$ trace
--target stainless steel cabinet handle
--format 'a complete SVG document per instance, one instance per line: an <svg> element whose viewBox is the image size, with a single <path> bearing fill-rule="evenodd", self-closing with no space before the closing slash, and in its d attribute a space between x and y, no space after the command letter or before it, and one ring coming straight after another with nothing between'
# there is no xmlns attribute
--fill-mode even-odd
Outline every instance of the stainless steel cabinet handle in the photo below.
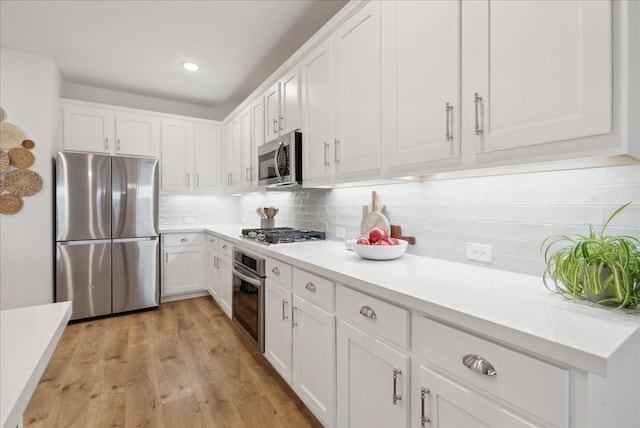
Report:
<svg viewBox="0 0 640 428"><path fill-rule="evenodd" d="M377 319L377 315L373 308L369 306L362 306L360 310L360 314L368 318L375 319Z"/></svg>
<svg viewBox="0 0 640 428"><path fill-rule="evenodd" d="M284 119L284 117L280 116L279 119L279 130L282 131L285 129L282 127L282 123Z"/></svg>
<svg viewBox="0 0 640 428"><path fill-rule="evenodd" d="M450 119L451 113L454 107L449 104L451 103L446 103L446 141L450 142L451 140L452 142L453 138L452 132L450 128Z"/></svg>
<svg viewBox="0 0 640 428"><path fill-rule="evenodd" d="M398 374L399 376L402 372L401 370L393 368L393 404L397 406L397 401L401 401L401 396L397 394L397 382Z"/></svg>
<svg viewBox="0 0 640 428"><path fill-rule="evenodd" d="M228 246L226 245L228 244L225 244L221 247L225 250L226 250Z"/></svg>
<svg viewBox="0 0 640 428"><path fill-rule="evenodd" d="M284 300L282 302L282 320L286 320L288 318L285 314L285 307L288 303L288 301Z"/></svg>
<svg viewBox="0 0 640 428"><path fill-rule="evenodd" d="M277 119L273 119L273 133L276 134L277 134L277 129L276 129L278 121Z"/></svg>
<svg viewBox="0 0 640 428"><path fill-rule="evenodd" d="M305 288L311 292L316 292L316 286L312 282L308 282L305 287Z"/></svg>
<svg viewBox="0 0 640 428"><path fill-rule="evenodd" d="M278 267L274 267L273 269L272 267L272 273L276 274L274 275L279 275L280 273L280 271Z"/></svg>
<svg viewBox="0 0 640 428"><path fill-rule="evenodd" d="M199 181L199 174L196 174L196 187L199 187L200 186Z"/></svg>
<svg viewBox="0 0 640 428"><path fill-rule="evenodd" d="M182 242L188 242L189 239L186 237L184 237L179 240Z"/></svg>
<svg viewBox="0 0 640 428"><path fill-rule="evenodd" d="M190 174L187 174L187 185L189 188L190 184Z"/></svg>
<svg viewBox="0 0 640 428"><path fill-rule="evenodd" d="M120 140L118 137L116 144L116 150L119 151L120 149Z"/></svg>
<svg viewBox="0 0 640 428"><path fill-rule="evenodd" d="M482 97L478 96L478 93L474 93L475 114L475 135L479 135L483 133L483 131L479 126L479 107L482 101Z"/></svg>
<svg viewBox="0 0 640 428"><path fill-rule="evenodd" d="M168 253L165 253L165 263L168 263Z"/></svg>
<svg viewBox="0 0 640 428"><path fill-rule="evenodd" d="M334 159L336 164L341 162L340 161L339 154L339 150L340 140L336 139L334 139Z"/></svg>
<svg viewBox="0 0 640 428"><path fill-rule="evenodd" d="M493 366L484 358L474 354L468 354L463 357L462 361L465 366L471 370L475 371L481 374L489 376L496 376L497 373Z"/></svg>
<svg viewBox="0 0 640 428"><path fill-rule="evenodd" d="M295 316L295 312L297 309L296 307L292 307L291 314L292 323L292 327L294 327L298 325L295 321L294 314Z"/></svg>
<svg viewBox="0 0 640 428"><path fill-rule="evenodd" d="M429 417L425 415L425 396L430 393L430 389L422 387L421 387L420 391L421 407L421 418L420 423L422 428L425 428L426 423L430 423L431 421Z"/></svg>
<svg viewBox="0 0 640 428"><path fill-rule="evenodd" d="M108 140L109 140L107 136L105 139L105 150L108 150L109 148L109 144Z"/></svg>
<svg viewBox="0 0 640 428"><path fill-rule="evenodd" d="M324 143L324 165L327 166L330 164L328 160L327 159L328 150L329 146L329 143L325 142Z"/></svg>

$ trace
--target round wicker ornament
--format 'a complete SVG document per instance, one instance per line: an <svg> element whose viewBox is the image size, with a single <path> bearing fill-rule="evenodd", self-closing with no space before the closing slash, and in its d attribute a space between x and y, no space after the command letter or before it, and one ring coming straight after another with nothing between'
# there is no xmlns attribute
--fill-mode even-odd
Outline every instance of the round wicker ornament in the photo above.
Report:
<svg viewBox="0 0 640 428"><path fill-rule="evenodd" d="M27 168L31 166L35 161L35 157L32 152L26 149L21 147L17 147L9 150L8 154L10 165L16 168L21 169Z"/></svg>
<svg viewBox="0 0 640 428"><path fill-rule="evenodd" d="M4 173L8 167L10 162L9 158L7 153L3 151L0 151L0 173Z"/></svg>
<svg viewBox="0 0 640 428"><path fill-rule="evenodd" d="M36 172L26 169L21 169L17 170L13 170L5 174L4 181L5 189L12 194L23 196L30 196L36 194L42 189L43 183L42 177Z"/></svg>
<svg viewBox="0 0 640 428"><path fill-rule="evenodd" d="M10 215L18 213L22 209L24 204L23 200L20 196L11 194L4 194L0 196L0 213Z"/></svg>
<svg viewBox="0 0 640 428"><path fill-rule="evenodd" d="M31 150L32 149L36 146L34 141L27 139L21 143L21 144L23 148Z"/></svg>
<svg viewBox="0 0 640 428"><path fill-rule="evenodd" d="M22 131L16 126L12 124L5 122L0 122L0 148L4 148L6 149L16 147L20 145L24 139L24 135Z"/></svg>

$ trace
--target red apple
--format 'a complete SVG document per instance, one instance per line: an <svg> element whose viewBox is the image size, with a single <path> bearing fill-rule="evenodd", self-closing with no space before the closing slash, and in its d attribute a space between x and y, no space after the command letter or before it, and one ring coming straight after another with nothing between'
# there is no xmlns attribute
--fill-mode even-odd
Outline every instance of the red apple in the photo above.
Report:
<svg viewBox="0 0 640 428"><path fill-rule="evenodd" d="M390 237L386 240L388 241L390 245L399 245L399 241L396 238Z"/></svg>
<svg viewBox="0 0 640 428"><path fill-rule="evenodd" d="M372 245L383 246L387 246L392 245L386 240L381 239L377 241Z"/></svg>
<svg viewBox="0 0 640 428"><path fill-rule="evenodd" d="M384 240L385 242L388 238L388 235L386 231L386 230L379 228L375 228L370 231L369 236L369 241L374 244L380 240Z"/></svg>
<svg viewBox="0 0 640 428"><path fill-rule="evenodd" d="M371 242L366 238L359 238L358 240L357 238L356 244L367 245L371 245Z"/></svg>

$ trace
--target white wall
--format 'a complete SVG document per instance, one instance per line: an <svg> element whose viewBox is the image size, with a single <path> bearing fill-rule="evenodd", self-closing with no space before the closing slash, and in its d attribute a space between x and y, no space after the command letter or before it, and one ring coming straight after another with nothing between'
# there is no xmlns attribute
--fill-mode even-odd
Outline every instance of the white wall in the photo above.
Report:
<svg viewBox="0 0 640 428"><path fill-rule="evenodd" d="M54 302L53 273L54 266L53 245L53 185L52 154L57 150L58 120L58 100L61 82L57 68L53 59L0 48L0 104L7 114L6 121L19 127L29 139L37 143L34 152L36 159L35 164L30 168L41 175L44 182L42 191L30 197L24 197L24 209L15 215L0 215L0 310Z"/></svg>
<svg viewBox="0 0 640 428"><path fill-rule="evenodd" d="M276 226L293 226L327 231L330 239L335 239L335 226L345 227L347 239L359 236L362 206L369 204L371 191L376 189L381 204L386 204L390 223L402 226L403 234L416 237L417 244L409 247L408 253L472 264L487 265L466 260L466 242L489 244L493 246L493 263L488 267L515 272L539 275L545 270L540 249L541 242L551 234L586 233L585 222L600 226L617 207L627 202L633 202L608 228L611 233L632 235L640 238L640 165L558 171L445 180L344 189L298 191L291 193L269 193L241 198L240 218L257 227L259 222L254 210L260 206L273 205L281 209L276 218Z"/></svg>

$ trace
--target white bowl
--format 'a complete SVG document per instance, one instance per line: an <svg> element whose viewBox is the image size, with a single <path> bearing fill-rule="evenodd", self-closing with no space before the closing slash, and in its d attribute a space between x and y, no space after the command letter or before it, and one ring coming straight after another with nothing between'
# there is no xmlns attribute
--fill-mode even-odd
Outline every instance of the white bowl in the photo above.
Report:
<svg viewBox="0 0 640 428"><path fill-rule="evenodd" d="M407 241L399 239L398 241L398 245L368 245L355 243L353 246L354 251L362 258L374 260L390 260L398 258L404 254L408 245Z"/></svg>

